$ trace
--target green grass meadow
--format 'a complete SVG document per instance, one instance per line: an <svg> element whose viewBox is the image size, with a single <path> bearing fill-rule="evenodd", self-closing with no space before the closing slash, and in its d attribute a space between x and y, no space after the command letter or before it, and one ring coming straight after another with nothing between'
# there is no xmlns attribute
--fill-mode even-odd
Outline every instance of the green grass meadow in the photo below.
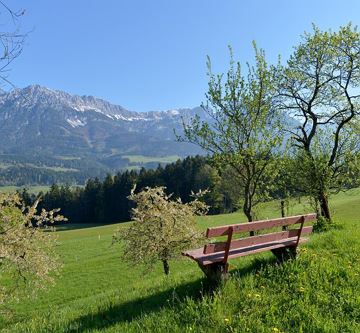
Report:
<svg viewBox="0 0 360 333"><path fill-rule="evenodd" d="M29 193L33 193L37 194L40 192L45 192L49 190L50 188L50 186L37 185L38 186L0 186L0 193L4 193L15 192L18 190L21 191L25 188L27 189Z"/></svg>
<svg viewBox="0 0 360 333"><path fill-rule="evenodd" d="M173 155L161 157L154 157L139 155L122 155L123 158L125 158L129 159L130 163L149 163L153 162L158 163L171 163L175 162L179 159L181 158L181 157L177 155Z"/></svg>
<svg viewBox="0 0 360 333"><path fill-rule="evenodd" d="M231 275L228 281L213 292L209 292L201 271L195 263L188 258L170 264L171 273L169 277L164 277L160 264L151 271L145 271L140 267L128 266L121 262L121 245L111 246L111 237L118 225L110 225L77 229L73 224L56 232L59 241L58 250L64 264L54 286L45 291L41 291L36 299L29 298L10 305L11 315L2 318L1 324L4 332L224 332L334 332L360 332L360 188L334 196L331 203L337 227L327 232L312 235L310 242L301 246L300 256L279 266L270 252L231 260ZM212 226L246 221L240 212L232 214L202 217L198 219L200 229ZM262 206L257 211L257 219L280 216L280 207L276 201ZM305 200L301 202L293 202L289 211L290 215L312 211Z"/></svg>

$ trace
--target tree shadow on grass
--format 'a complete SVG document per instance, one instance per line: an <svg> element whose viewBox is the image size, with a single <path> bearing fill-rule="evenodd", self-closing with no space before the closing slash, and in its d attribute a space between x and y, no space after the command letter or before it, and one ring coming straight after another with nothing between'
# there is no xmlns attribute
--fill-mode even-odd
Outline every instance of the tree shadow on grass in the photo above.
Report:
<svg viewBox="0 0 360 333"><path fill-rule="evenodd" d="M177 307L187 297L191 297L195 299L200 299L205 292L206 294L206 283L205 279L200 279L193 282L185 284L151 295L131 301L119 304L115 304L107 308L96 313L90 313L80 317L71 322L68 332L74 333L97 329L104 329L123 322L130 322L144 315L157 312L166 307Z"/></svg>
<svg viewBox="0 0 360 333"><path fill-rule="evenodd" d="M87 330L102 329L108 328L119 323L130 322L144 315L158 312L165 307L180 308L182 303L186 297L190 297L195 300L200 300L205 295L211 295L221 287L221 284L215 285L204 278L163 291L159 293L127 302L110 306L106 309L95 313L90 313L80 317L71 322L67 331L71 333L87 331ZM277 261L272 258L256 259L249 264L242 268L230 271L230 276L234 276L239 277L253 274L266 264L272 264Z"/></svg>

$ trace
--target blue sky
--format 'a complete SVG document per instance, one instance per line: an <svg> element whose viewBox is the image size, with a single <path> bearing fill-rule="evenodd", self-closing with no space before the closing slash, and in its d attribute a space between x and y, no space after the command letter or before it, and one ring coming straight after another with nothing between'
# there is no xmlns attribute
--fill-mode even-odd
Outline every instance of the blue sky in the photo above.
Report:
<svg viewBox="0 0 360 333"><path fill-rule="evenodd" d="M252 39L265 50L269 61L275 61L279 53L285 60L304 31L310 31L312 21L324 29L335 29L352 21L354 25L360 24L360 1L356 0L301 0L254 0L250 1L202 0L96 0L64 0L60 1L38 0L14 0L6 2L14 9L26 9L25 15L20 21L23 31L31 31L25 44L23 54L13 64L9 79L20 88L34 83L80 95L94 95L134 111L164 110L173 108L198 106L203 100L207 85L206 68L206 55L210 55L215 71L222 72L226 70L229 58L228 45L232 45L236 59L244 62L253 60Z"/></svg>

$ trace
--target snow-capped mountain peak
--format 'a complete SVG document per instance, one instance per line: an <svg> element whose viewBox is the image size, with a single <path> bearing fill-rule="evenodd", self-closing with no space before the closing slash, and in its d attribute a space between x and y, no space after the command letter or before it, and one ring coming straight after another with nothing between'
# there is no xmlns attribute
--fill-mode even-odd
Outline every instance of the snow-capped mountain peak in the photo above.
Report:
<svg viewBox="0 0 360 333"><path fill-rule="evenodd" d="M119 105L112 104L102 99L85 95L81 96L77 95L72 95L63 91L52 89L38 85L31 85L22 89L15 89L9 92L0 92L0 105L11 104L16 109L26 110L49 108L60 111L67 110L71 110L83 113L90 112L97 112L115 120L128 121L150 121L173 118L180 118L183 114L192 113L190 109L173 109L166 111L158 111L140 112L130 111Z"/></svg>
<svg viewBox="0 0 360 333"><path fill-rule="evenodd" d="M196 147L188 144L176 142L174 130L178 133L182 131L182 117L188 118L196 114L204 116L200 108L188 109L171 109L167 111L136 112L127 110L121 106L112 104L104 100L90 96L72 95L63 91L51 89L37 85L32 85L22 89L16 89L9 92L0 92L0 139L2 143L0 147L0 154L44 154L48 156L61 155L91 158L98 163L119 167L123 161L121 156L132 154L151 156L159 156L172 155L185 156L199 151Z"/></svg>

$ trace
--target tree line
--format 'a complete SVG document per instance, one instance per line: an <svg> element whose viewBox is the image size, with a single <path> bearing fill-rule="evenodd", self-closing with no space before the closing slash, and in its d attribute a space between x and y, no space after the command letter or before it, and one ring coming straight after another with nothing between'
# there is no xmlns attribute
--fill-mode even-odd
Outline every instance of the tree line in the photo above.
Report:
<svg viewBox="0 0 360 333"><path fill-rule="evenodd" d="M180 198L185 204L193 200L192 194L202 190L209 190L202 198L203 202L209 206L209 214L217 214L233 212L243 207L244 203L242 195L242 179L237 176L237 171L230 166L219 169L216 164L216 160L212 158L203 156L195 156L186 158L164 166L159 165L156 169L126 170L113 175L109 174L102 180L98 178L89 178L84 187L75 187L68 185L53 184L47 192L36 195L29 193L25 188L20 194L23 200L27 205L31 205L40 197L39 208L43 208L49 211L61 207L61 212L70 222L79 223L102 224L130 221L133 204L128 197L136 184L136 193L147 187L164 186L168 195L172 194L172 198ZM277 156L276 163L278 167L273 186L267 185L267 195L261 198L262 202L269 200L280 200L283 204L283 211L288 198L299 196L308 195L306 185L302 181L301 164L297 157L292 158ZM348 177L348 182L344 189L359 185L357 176Z"/></svg>
<svg viewBox="0 0 360 333"><path fill-rule="evenodd" d="M208 157L200 156L186 158L164 166L159 165L156 169L126 170L113 175L109 174L102 180L98 178L92 178L87 181L84 187L73 187L69 185L63 185L53 184L47 193L41 193L37 196L30 194L25 188L20 194L26 203L31 204L39 195L41 199L39 207L48 210L60 207L62 214L72 222L79 223L112 223L130 220L132 204L128 197L135 184L137 192L146 187L165 186L168 194L172 194L174 198L180 198L185 203L190 202L192 193L200 190L209 189L203 199L210 207L210 213L215 214L235 211L238 207L239 195L232 178L232 170L227 168L219 172Z"/></svg>

